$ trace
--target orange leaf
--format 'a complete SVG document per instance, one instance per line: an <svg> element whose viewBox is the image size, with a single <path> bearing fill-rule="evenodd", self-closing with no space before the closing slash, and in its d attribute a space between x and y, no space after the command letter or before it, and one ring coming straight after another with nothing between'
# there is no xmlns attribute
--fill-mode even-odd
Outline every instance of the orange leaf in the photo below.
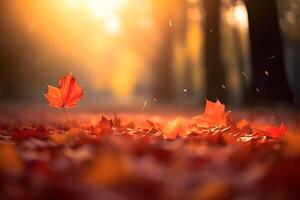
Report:
<svg viewBox="0 0 300 200"><path fill-rule="evenodd" d="M282 137L285 133L287 130L287 128L284 123L281 123L280 127L276 127L268 125L263 125L255 127L254 132L255 135L258 136L267 136L271 138L278 139Z"/></svg>
<svg viewBox="0 0 300 200"><path fill-rule="evenodd" d="M176 136L184 137L186 136L187 122L186 118L178 117L172 121L168 122L167 126L165 127L163 131L164 135L165 138L170 139L175 139L178 137Z"/></svg>
<svg viewBox="0 0 300 200"><path fill-rule="evenodd" d="M236 128L237 128L239 133L243 135L248 134L252 134L253 132L252 127L250 125L249 121L245 119L240 120L238 123L237 121Z"/></svg>
<svg viewBox="0 0 300 200"><path fill-rule="evenodd" d="M71 73L66 76L60 79L58 88L50 85L48 85L48 93L43 95L45 96L45 97L48 101L50 106L54 107L59 109L63 107L67 108L71 108L76 107L79 101L83 95L83 91L80 86L79 87L76 83L76 79Z"/></svg>
<svg viewBox="0 0 300 200"><path fill-rule="evenodd" d="M100 154L96 156L93 162L89 164L83 172L82 175L82 179L83 181L92 185L106 186L107 187L117 186L128 183L129 182L132 176L132 170L128 162L121 156L120 155L113 152L107 151L105 151Z"/></svg>
<svg viewBox="0 0 300 200"><path fill-rule="evenodd" d="M99 121L99 126L101 130L101 132L99 133L105 134L109 133L111 130L113 126L113 121L111 120L109 120L103 116L102 117L100 123Z"/></svg>
<svg viewBox="0 0 300 200"><path fill-rule="evenodd" d="M105 117L103 116L102 115L101 120L98 125L99 126L92 127L91 132L92 130L92 135L107 134L109 134L111 132L113 125L113 120L109 120Z"/></svg>
<svg viewBox="0 0 300 200"><path fill-rule="evenodd" d="M23 163L17 152L16 147L15 145L7 143L3 143L5 144L0 144L0 173L7 172L5 173L19 174L22 172L23 168Z"/></svg>
<svg viewBox="0 0 300 200"><path fill-rule="evenodd" d="M287 130L287 128L284 123L281 123L280 127L272 127L272 126L267 128L266 131L266 135L273 138L279 138L283 136Z"/></svg>
<svg viewBox="0 0 300 200"><path fill-rule="evenodd" d="M217 125L222 126L227 126L228 124L228 117L230 113L231 112L225 112L225 106L226 105L222 104L218 99L215 103L208 100L206 100L206 106L204 114L197 116L192 119L192 121L198 125L198 126L206 128L217 126Z"/></svg>

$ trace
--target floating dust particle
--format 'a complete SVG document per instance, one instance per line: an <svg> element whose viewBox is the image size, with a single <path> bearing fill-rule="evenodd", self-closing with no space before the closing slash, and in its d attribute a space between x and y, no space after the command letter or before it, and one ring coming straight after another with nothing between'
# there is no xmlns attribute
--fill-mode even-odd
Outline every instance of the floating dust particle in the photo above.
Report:
<svg viewBox="0 0 300 200"><path fill-rule="evenodd" d="M214 32L212 31L214 30L210 29L210 33Z"/></svg>
<svg viewBox="0 0 300 200"><path fill-rule="evenodd" d="M272 56L267 59L267 60L271 60L275 58L275 56Z"/></svg>
<svg viewBox="0 0 300 200"><path fill-rule="evenodd" d="M173 20L169 19L169 26L172 27L173 25L172 21Z"/></svg>
<svg viewBox="0 0 300 200"><path fill-rule="evenodd" d="M249 79L246 73L244 72L242 72L243 76L247 79Z"/></svg>
<svg viewBox="0 0 300 200"><path fill-rule="evenodd" d="M257 87L256 90L258 94L260 91Z"/></svg>
<svg viewBox="0 0 300 200"><path fill-rule="evenodd" d="M183 89L183 92L186 93L187 93L187 89Z"/></svg>
<svg viewBox="0 0 300 200"><path fill-rule="evenodd" d="M266 69L265 71L265 75L268 76L269 76L269 73Z"/></svg>
<svg viewBox="0 0 300 200"><path fill-rule="evenodd" d="M157 100L154 96L153 100L156 102L157 102Z"/></svg>
<svg viewBox="0 0 300 200"><path fill-rule="evenodd" d="M147 104L147 100L146 100L143 105L142 110L143 113Z"/></svg>
<svg viewBox="0 0 300 200"><path fill-rule="evenodd" d="M223 84L221 85L223 89L226 89L226 86Z"/></svg>

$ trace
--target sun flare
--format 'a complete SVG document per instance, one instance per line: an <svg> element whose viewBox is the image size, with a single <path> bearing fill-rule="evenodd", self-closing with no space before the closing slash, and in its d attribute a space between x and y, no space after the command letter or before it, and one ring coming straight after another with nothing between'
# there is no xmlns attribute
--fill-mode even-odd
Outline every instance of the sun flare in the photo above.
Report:
<svg viewBox="0 0 300 200"><path fill-rule="evenodd" d="M248 17L247 10L244 4L245 3L239 2L236 5L227 11L227 22L232 26L236 26L234 27L240 28L244 30L246 30L248 27Z"/></svg>
<svg viewBox="0 0 300 200"><path fill-rule="evenodd" d="M123 7L125 7L127 0L108 0L110 1L104 0L65 0L65 5L70 8L76 8L81 7L79 6L85 7L89 10L91 15L96 18L100 18L105 19L109 18L112 16L116 15L116 13L120 11Z"/></svg>
<svg viewBox="0 0 300 200"><path fill-rule="evenodd" d="M110 1L104 0L65 0L65 3L66 7L71 9L82 8L87 9L90 14L91 18L98 19L103 21L105 25L105 30L110 34L116 34L120 32L121 30L121 23L119 15L119 13L126 5L127 4L127 0L108 0Z"/></svg>

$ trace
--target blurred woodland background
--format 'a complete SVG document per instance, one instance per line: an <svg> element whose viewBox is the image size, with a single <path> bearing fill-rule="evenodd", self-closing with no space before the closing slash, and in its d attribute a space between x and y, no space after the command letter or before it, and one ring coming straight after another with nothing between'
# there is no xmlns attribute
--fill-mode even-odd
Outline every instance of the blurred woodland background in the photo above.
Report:
<svg viewBox="0 0 300 200"><path fill-rule="evenodd" d="M134 106L142 104L146 100L155 104L182 105L197 105L207 97L212 100L218 98L230 105L241 106L255 104L275 104L279 103L300 104L300 0L130 0L1 0L0 5L0 92L1 102L45 102L42 95L46 90L46 83L56 85L60 77L72 71L86 91L85 104Z"/></svg>

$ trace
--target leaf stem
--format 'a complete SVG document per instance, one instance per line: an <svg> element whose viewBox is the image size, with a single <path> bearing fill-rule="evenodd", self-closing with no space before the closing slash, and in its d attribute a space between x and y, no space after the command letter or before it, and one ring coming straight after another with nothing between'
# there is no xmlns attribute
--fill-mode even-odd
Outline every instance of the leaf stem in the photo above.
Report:
<svg viewBox="0 0 300 200"><path fill-rule="evenodd" d="M69 120L65 107L63 107L64 115L65 113L66 122L69 126Z"/></svg>

